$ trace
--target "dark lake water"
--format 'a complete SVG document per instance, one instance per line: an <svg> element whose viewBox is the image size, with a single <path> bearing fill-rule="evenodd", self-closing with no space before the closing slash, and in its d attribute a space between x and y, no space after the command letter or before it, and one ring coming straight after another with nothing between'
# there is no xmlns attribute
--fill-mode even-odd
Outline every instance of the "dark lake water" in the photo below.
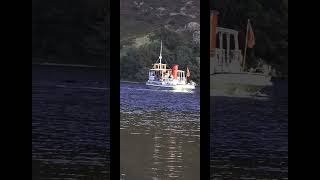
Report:
<svg viewBox="0 0 320 180"><path fill-rule="evenodd" d="M211 178L216 180L225 179L288 179L288 82L279 80L281 81L275 81L273 88L266 89L265 93L269 94L269 99L226 97L211 97L211 129L210 140L211 152L210 156L211 166Z"/></svg>
<svg viewBox="0 0 320 180"><path fill-rule="evenodd" d="M32 70L32 150L33 172L40 179L98 179L108 179L109 175L109 149L109 95L108 82L106 70L91 68L47 66L41 66L33 65Z"/></svg>
<svg viewBox="0 0 320 180"><path fill-rule="evenodd" d="M121 179L135 180L154 179L186 179L195 180L200 179L200 113L199 94L198 90L193 93L184 93L165 90L150 89L144 84L121 83L120 98L121 105L120 116L120 165Z"/></svg>
<svg viewBox="0 0 320 180"><path fill-rule="evenodd" d="M105 70L93 68L39 66L33 65L32 72L32 154L33 168L40 179L109 179L109 150L109 81ZM199 92L189 93L182 93L165 90L149 89L143 84L121 83L120 98L120 163L121 179L137 180L152 179L200 179L200 115ZM210 148L211 179L288 179L288 107L287 82L279 81L273 88L265 90L271 95L268 99L229 97L211 97L211 119Z"/></svg>

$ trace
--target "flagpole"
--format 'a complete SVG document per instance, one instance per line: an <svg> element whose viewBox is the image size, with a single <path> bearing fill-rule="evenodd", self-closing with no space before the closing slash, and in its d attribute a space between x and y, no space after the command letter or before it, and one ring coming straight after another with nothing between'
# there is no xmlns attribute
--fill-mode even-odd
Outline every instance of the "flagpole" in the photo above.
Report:
<svg viewBox="0 0 320 180"><path fill-rule="evenodd" d="M245 47L244 52L244 57L242 67L242 71L246 70L245 69L246 56L247 50L248 36L249 27L250 19L248 19L246 31Z"/></svg>

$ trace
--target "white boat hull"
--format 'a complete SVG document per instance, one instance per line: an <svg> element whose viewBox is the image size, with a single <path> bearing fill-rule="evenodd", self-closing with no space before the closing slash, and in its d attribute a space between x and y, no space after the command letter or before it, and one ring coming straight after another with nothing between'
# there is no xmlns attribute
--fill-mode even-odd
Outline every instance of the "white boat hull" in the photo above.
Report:
<svg viewBox="0 0 320 180"><path fill-rule="evenodd" d="M195 89L195 85L191 84L179 84L175 85L167 84L158 84L147 82L146 85L149 86L157 87L162 88L177 90L193 90Z"/></svg>
<svg viewBox="0 0 320 180"><path fill-rule="evenodd" d="M210 80L210 92L211 96L215 96L217 95L221 96L226 95L252 95L258 93L262 89L267 87L271 87L273 84L270 76L267 76L263 74L255 73L220 73L222 74L217 74L211 75Z"/></svg>

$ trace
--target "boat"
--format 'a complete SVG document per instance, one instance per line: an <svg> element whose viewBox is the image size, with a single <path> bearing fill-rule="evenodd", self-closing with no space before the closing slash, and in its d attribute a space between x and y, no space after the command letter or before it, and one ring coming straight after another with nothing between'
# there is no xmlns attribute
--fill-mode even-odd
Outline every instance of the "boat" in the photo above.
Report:
<svg viewBox="0 0 320 180"><path fill-rule="evenodd" d="M166 89L181 90L192 90L196 88L196 83L192 81L189 81L190 76L190 72L188 68L187 69L187 73L184 72L186 71L180 70L177 68L179 67L177 64L170 68L167 67L167 64L163 63L162 62L162 40L161 43L160 54L158 60L149 71L149 75L148 80L146 83L147 86L162 88Z"/></svg>
<svg viewBox="0 0 320 180"><path fill-rule="evenodd" d="M211 13L210 32L211 30L210 41L210 96L233 95L254 95L261 94L262 89L267 89L273 85L272 83L270 73L271 75L272 70L271 66L266 64L260 59L258 64L255 68L251 68L248 70L245 69L245 62L246 52L243 56L239 46L238 35L238 31L235 30L217 26L218 22L218 11L212 11ZM247 41L249 32L248 28L250 24L248 19L246 38L245 53L248 46L248 42ZM225 41L227 43L225 47L224 45Z"/></svg>

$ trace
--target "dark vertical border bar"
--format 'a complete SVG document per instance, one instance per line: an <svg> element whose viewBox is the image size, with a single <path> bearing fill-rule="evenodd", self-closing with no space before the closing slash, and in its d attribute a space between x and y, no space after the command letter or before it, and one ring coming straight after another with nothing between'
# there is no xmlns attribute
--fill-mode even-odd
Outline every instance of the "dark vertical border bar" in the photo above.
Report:
<svg viewBox="0 0 320 180"><path fill-rule="evenodd" d="M110 42L106 42L110 45L110 78L110 179L113 180L113 179L118 180L120 179L120 111L120 80L119 73L120 69L119 54L120 40L119 42L120 36L120 1L114 1L108 0L108 5L110 6L106 9L110 11L110 28L109 26L110 32Z"/></svg>
<svg viewBox="0 0 320 180"><path fill-rule="evenodd" d="M200 41L201 39L200 50L200 56L201 60L200 69L200 111L200 121L201 119L200 128L200 157L201 165L200 169L201 173L201 180L210 179L210 2L211 0L207 0L205 1L201 1L200 6L200 16L201 34Z"/></svg>

